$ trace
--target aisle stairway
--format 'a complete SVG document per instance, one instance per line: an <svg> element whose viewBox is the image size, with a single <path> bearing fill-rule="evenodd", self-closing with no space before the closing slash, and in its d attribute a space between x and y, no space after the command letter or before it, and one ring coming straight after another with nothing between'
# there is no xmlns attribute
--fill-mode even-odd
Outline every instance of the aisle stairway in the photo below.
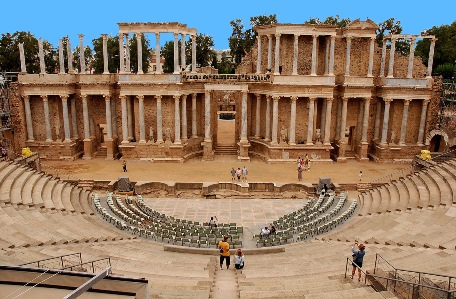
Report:
<svg viewBox="0 0 456 299"><path fill-rule="evenodd" d="M234 145L223 145L220 144L216 145L214 153L216 155L232 155L237 156L238 154L238 152L237 145L233 144Z"/></svg>

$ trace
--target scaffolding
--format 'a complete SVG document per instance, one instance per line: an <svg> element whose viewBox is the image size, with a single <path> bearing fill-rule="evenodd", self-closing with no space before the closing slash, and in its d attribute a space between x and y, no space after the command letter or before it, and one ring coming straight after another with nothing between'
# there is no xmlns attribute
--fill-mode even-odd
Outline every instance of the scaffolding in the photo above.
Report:
<svg viewBox="0 0 456 299"><path fill-rule="evenodd" d="M12 122L11 101L11 96L10 83L17 80L17 73L11 72L4 72L0 74L0 135L0 143L1 147L7 150L8 157L14 154L13 146L13 140L14 134Z"/></svg>

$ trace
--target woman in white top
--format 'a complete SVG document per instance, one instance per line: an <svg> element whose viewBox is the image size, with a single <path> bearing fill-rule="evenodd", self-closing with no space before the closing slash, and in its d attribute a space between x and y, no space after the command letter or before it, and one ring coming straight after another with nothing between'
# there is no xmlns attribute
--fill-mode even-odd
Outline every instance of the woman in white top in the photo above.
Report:
<svg viewBox="0 0 456 299"><path fill-rule="evenodd" d="M235 254L234 256L235 260L235 268L238 269L242 269L244 266L244 257L243 253L241 249L238 249Z"/></svg>

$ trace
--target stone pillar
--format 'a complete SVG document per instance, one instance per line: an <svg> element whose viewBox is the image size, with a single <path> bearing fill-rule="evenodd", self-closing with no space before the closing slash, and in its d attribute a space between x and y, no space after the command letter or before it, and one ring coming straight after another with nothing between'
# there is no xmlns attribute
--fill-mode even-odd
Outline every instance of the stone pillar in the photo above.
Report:
<svg viewBox="0 0 456 299"><path fill-rule="evenodd" d="M146 143L145 132L145 123L144 104L144 95L137 95L138 100L139 120L140 138L139 143Z"/></svg>
<svg viewBox="0 0 456 299"><path fill-rule="evenodd" d="M429 101L428 99L424 99L422 105L422 109L421 113L419 130L417 143L419 146L423 146L424 144L424 133L426 117L427 112L427 108Z"/></svg>
<svg viewBox="0 0 456 299"><path fill-rule="evenodd" d="M192 35L192 73L196 73L196 41L196 35Z"/></svg>
<svg viewBox="0 0 456 299"><path fill-rule="evenodd" d="M258 34L257 37L258 50L257 55L257 60L256 73L259 74L261 73L261 35Z"/></svg>
<svg viewBox="0 0 456 299"><path fill-rule="evenodd" d="M325 39L325 50L324 71L324 75L328 75L329 71L329 59L330 45L330 41L327 36Z"/></svg>
<svg viewBox="0 0 456 299"><path fill-rule="evenodd" d="M71 110L72 124L73 138L79 138L78 133L77 123L76 112L76 98L73 97L71 101Z"/></svg>
<svg viewBox="0 0 456 299"><path fill-rule="evenodd" d="M197 95L198 94L194 93L192 95L192 138L196 138L198 137L197 132L197 120L196 122L197 114L196 115L197 110L196 105Z"/></svg>
<svg viewBox="0 0 456 299"><path fill-rule="evenodd" d="M332 105L333 99L331 98L327 98L326 101L326 112L325 121L324 140L324 145L330 145L330 133L331 123Z"/></svg>
<svg viewBox="0 0 456 299"><path fill-rule="evenodd" d="M395 48L396 38L392 38L391 41L390 55L389 64L388 73L387 77L389 78L393 78L394 76L394 66L395 52Z"/></svg>
<svg viewBox="0 0 456 299"><path fill-rule="evenodd" d="M184 71L185 71L186 67L186 62L185 47L185 43L186 35L182 33L181 36L181 70Z"/></svg>
<svg viewBox="0 0 456 299"><path fill-rule="evenodd" d="M19 49L20 57L21 69L21 73L27 73L26 68L25 60L24 45L23 43L19 43Z"/></svg>
<svg viewBox="0 0 456 299"><path fill-rule="evenodd" d="M88 111L88 104L87 95L81 95L83 107L83 118L84 136L84 140L90 140L90 127Z"/></svg>
<svg viewBox="0 0 456 299"><path fill-rule="evenodd" d="M331 36L330 50L329 67L329 74L330 76L334 76L334 62L335 44L335 36Z"/></svg>
<svg viewBox="0 0 456 299"><path fill-rule="evenodd" d="M157 103L157 143L163 143L163 138L162 119L162 97L163 96L159 95L157 97L156 95Z"/></svg>
<svg viewBox="0 0 456 299"><path fill-rule="evenodd" d="M275 64L274 75L280 75L280 71L279 67L280 61L280 38L281 34L275 34L276 43L275 46Z"/></svg>
<svg viewBox="0 0 456 299"><path fill-rule="evenodd" d="M267 68L269 71L267 72L270 72L272 68L272 35L270 34L268 34L268 53Z"/></svg>
<svg viewBox="0 0 456 299"><path fill-rule="evenodd" d="M68 72L69 74L73 74L74 73L73 64L73 54L70 42L70 40L68 37L67 42L67 50L68 68Z"/></svg>
<svg viewBox="0 0 456 299"><path fill-rule="evenodd" d="M116 105L116 101L114 100L112 101L111 102L111 106L112 126L112 130L113 138L118 138L117 123L117 115L116 110L117 112Z"/></svg>
<svg viewBox="0 0 456 299"><path fill-rule="evenodd" d="M404 99L404 105L402 118L401 129L401 133L400 138L399 145L405 145L406 137L407 123L408 117L409 105L411 100L409 99Z"/></svg>
<svg viewBox="0 0 456 299"><path fill-rule="evenodd" d="M210 123L211 119L210 102L211 98L210 91L205 91L205 134L204 141L206 142L210 142L212 141L211 130L211 125Z"/></svg>
<svg viewBox="0 0 456 299"><path fill-rule="evenodd" d="M178 38L179 34L178 33L174 33L174 74L179 74L179 60L178 53L179 55L178 40L179 42Z"/></svg>
<svg viewBox="0 0 456 299"><path fill-rule="evenodd" d="M322 107L320 115L321 115L320 120L320 127L319 125L320 131L320 136L321 140L320 141L324 139L325 132L326 114L326 104L327 102L324 98L322 101ZM317 118L316 116L315 118Z"/></svg>
<svg viewBox="0 0 456 299"><path fill-rule="evenodd" d="M255 118L256 122L255 131L255 138L259 139L260 138L260 134L261 116L261 94L256 94L256 109Z"/></svg>
<svg viewBox="0 0 456 299"><path fill-rule="evenodd" d="M184 94L182 96L182 108L181 106L182 112L182 129L181 136L182 141L186 142L188 138L187 137L187 96L188 95Z"/></svg>
<svg viewBox="0 0 456 299"><path fill-rule="evenodd" d="M382 104L381 106L381 101L379 101L377 102L376 115L375 119L374 134L374 140L378 140L379 139L380 125L381 110Z"/></svg>
<svg viewBox="0 0 456 299"><path fill-rule="evenodd" d="M142 38L141 33L136 33L137 45L137 54L138 70L137 74L144 74L143 70L142 53Z"/></svg>
<svg viewBox="0 0 456 299"><path fill-rule="evenodd" d="M242 93L241 115L241 131L240 142L242 143L246 143L248 142L247 135L247 102L248 92L243 90L241 93Z"/></svg>
<svg viewBox="0 0 456 299"><path fill-rule="evenodd" d="M351 36L347 36L346 39L346 46L347 46L346 50L346 54L345 71L345 76L349 76L350 74L350 70L351 52Z"/></svg>
<svg viewBox="0 0 456 299"><path fill-rule="evenodd" d="M342 114L342 99L338 97L336 97L336 106L337 104L336 111L336 129L335 140L340 140L340 135L341 137L340 130Z"/></svg>
<svg viewBox="0 0 456 299"><path fill-rule="evenodd" d="M408 65L408 69L407 78L413 78L413 65L414 61L415 45L415 37L412 37L410 40L410 52Z"/></svg>
<svg viewBox="0 0 456 299"><path fill-rule="evenodd" d="M346 143L346 138L345 134L346 126L347 114L348 98L344 97L342 103L342 112L341 116L340 133L340 140L342 143Z"/></svg>
<svg viewBox="0 0 456 299"><path fill-rule="evenodd" d="M311 76L316 76L317 66L317 45L318 37L317 35L313 35L312 52L312 59L311 72Z"/></svg>
<svg viewBox="0 0 456 299"><path fill-rule="evenodd" d="M369 57L368 69L368 73L367 75L368 77L372 77L373 75L373 69L374 51L375 41L375 37L371 37L370 40Z"/></svg>
<svg viewBox="0 0 456 299"><path fill-rule="evenodd" d="M50 120L49 108L48 97L47 95L42 95L41 97L43 101L44 111L44 115L46 134L46 142L52 142L52 136Z"/></svg>
<svg viewBox="0 0 456 299"><path fill-rule="evenodd" d="M103 44L103 61L104 69L103 74L109 74L108 59L107 42L107 34L102 34Z"/></svg>
<svg viewBox="0 0 456 299"><path fill-rule="evenodd" d="M365 98L364 103L363 123L362 130L362 135L361 142L363 143L367 143L367 134L369 122L370 98Z"/></svg>
<svg viewBox="0 0 456 299"><path fill-rule="evenodd" d="M293 64L293 68L292 75L298 75L298 49L299 51L298 45L299 35L295 34L294 37L294 47Z"/></svg>
<svg viewBox="0 0 456 299"><path fill-rule="evenodd" d="M80 72L81 74L85 74L86 72L85 61L85 57L84 48L83 39L84 35L82 34L78 34L80 43Z"/></svg>
<svg viewBox="0 0 456 299"><path fill-rule="evenodd" d="M58 47L59 53L59 74L65 74L64 56L63 51L63 40L61 39L59 39L59 49Z"/></svg>
<svg viewBox="0 0 456 299"><path fill-rule="evenodd" d="M124 57L124 34L122 33L120 33L118 38L119 40L119 54L120 64L120 68L119 72L122 74L125 73L125 67L124 62L125 64Z"/></svg>
<svg viewBox="0 0 456 299"><path fill-rule="evenodd" d="M430 49L429 54L428 62L427 77L431 77L432 75L433 60L434 56L434 52L436 40L436 38L433 38L431 41Z"/></svg>
<svg viewBox="0 0 456 299"><path fill-rule="evenodd" d="M292 96L291 99L291 105L290 122L289 135L290 133L289 140L289 145L296 145L295 139L296 131L296 105L298 97L296 96Z"/></svg>
<svg viewBox="0 0 456 299"><path fill-rule="evenodd" d="M271 111L271 96L267 95L266 98L266 104L267 102L266 110L266 114L265 119L266 123L265 134L265 141L269 142L271 139L271 134L270 130L271 130L270 118L271 114L270 109Z"/></svg>
<svg viewBox="0 0 456 299"><path fill-rule="evenodd" d="M387 136L389 123L389 119L390 105L392 101L392 99L384 99L385 105L383 121L382 132L381 143L382 145L386 145L387 143Z"/></svg>
<svg viewBox="0 0 456 299"><path fill-rule="evenodd" d="M313 135L314 116L315 104L315 98L309 98L309 102L308 103L309 107L308 120L308 129L307 136L306 145L313 145L313 139L312 141Z"/></svg>
<svg viewBox="0 0 456 299"><path fill-rule="evenodd" d="M272 139L271 143L272 145L276 145L278 144L277 140L278 130L278 102L280 98L279 96L273 96L273 111L272 134Z"/></svg>
<svg viewBox="0 0 456 299"><path fill-rule="evenodd" d="M106 122L107 138L108 140L112 140L112 116L111 99L110 95L103 95L103 96L105 100L105 112Z"/></svg>
<svg viewBox="0 0 456 299"><path fill-rule="evenodd" d="M44 74L46 73L45 68L44 52L43 47L43 43L41 37L38 41L39 51L39 58L40 70L40 74Z"/></svg>
<svg viewBox="0 0 456 299"><path fill-rule="evenodd" d="M68 108L68 95L60 95L62 103L62 112L64 124L64 140L65 142L69 142L71 141L70 126Z"/></svg>
<svg viewBox="0 0 456 299"><path fill-rule="evenodd" d="M121 96L120 97L121 101L122 117L122 144L126 144L129 143L128 134L128 125L127 106L127 96L123 95Z"/></svg>
<svg viewBox="0 0 456 299"><path fill-rule="evenodd" d="M382 49L381 64L379 77L384 77L385 73L386 55L387 49L386 38L384 38L383 41Z"/></svg>
<svg viewBox="0 0 456 299"><path fill-rule="evenodd" d="M132 100L130 96L127 96L127 115L128 133L128 140L131 141L135 138L132 137L134 136L133 119L133 105Z"/></svg>
<svg viewBox="0 0 456 299"><path fill-rule="evenodd" d="M131 56L130 45L129 34L126 34L125 37L125 72L127 73L131 73Z"/></svg>
<svg viewBox="0 0 456 299"><path fill-rule="evenodd" d="M27 138L28 136L27 142L33 142L34 140L33 124L32 120L30 104L30 96L26 95L22 98L24 98L25 114L27 129Z"/></svg>
<svg viewBox="0 0 456 299"><path fill-rule="evenodd" d="M156 33L155 32L156 40L155 58L156 60L156 74L162 74L161 59L160 50L161 52L160 39L160 32Z"/></svg>

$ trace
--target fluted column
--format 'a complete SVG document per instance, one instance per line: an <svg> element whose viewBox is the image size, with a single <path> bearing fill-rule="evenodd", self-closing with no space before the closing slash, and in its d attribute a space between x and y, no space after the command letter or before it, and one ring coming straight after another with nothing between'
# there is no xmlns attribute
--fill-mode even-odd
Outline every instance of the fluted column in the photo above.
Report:
<svg viewBox="0 0 456 299"><path fill-rule="evenodd" d="M401 129L401 133L400 138L399 145L405 145L406 137L407 123L408 117L409 105L411 100L409 99L404 99L404 105L402 118Z"/></svg>
<svg viewBox="0 0 456 299"><path fill-rule="evenodd" d="M256 109L255 118L256 122L255 131L255 138L257 138L257 140L260 136L260 132L261 118L260 113L261 115L261 94L256 94Z"/></svg>
<svg viewBox="0 0 456 299"><path fill-rule="evenodd" d="M186 61L185 48L185 44L186 34L181 33L181 71L185 71L186 67Z"/></svg>
<svg viewBox="0 0 456 299"><path fill-rule="evenodd" d="M340 133L340 141L344 143L346 142L345 130L346 130L347 111L348 103L349 98L344 97L342 103L342 112L341 116Z"/></svg>
<svg viewBox="0 0 456 299"><path fill-rule="evenodd" d="M42 39L41 38L38 40L39 52L39 58L40 70L40 74L44 74L46 73L45 68L44 52Z"/></svg>
<svg viewBox="0 0 456 299"><path fill-rule="evenodd" d="M109 74L108 59L107 42L107 34L102 34L102 38L103 56L103 63L104 69L103 74Z"/></svg>
<svg viewBox="0 0 456 299"><path fill-rule="evenodd" d="M268 34L268 52L267 65L267 69L268 69L270 73L270 71L272 67L272 34Z"/></svg>
<svg viewBox="0 0 456 299"><path fill-rule="evenodd" d="M34 140L33 124L32 120L30 104L30 96L26 95L22 98L24 98L25 114L27 129L28 142L33 142Z"/></svg>
<svg viewBox="0 0 456 299"><path fill-rule="evenodd" d="M64 124L64 140L65 142L69 142L71 141L70 126L68 108L68 95L60 95L62 103L62 112Z"/></svg>
<svg viewBox="0 0 456 299"><path fill-rule="evenodd" d="M298 45L299 35L295 34L294 37L294 47L293 64L293 68L292 75L298 75L298 49L299 51Z"/></svg>
<svg viewBox="0 0 456 299"><path fill-rule="evenodd" d="M118 36L119 42L119 51L120 69L119 71L122 75L122 73L125 73L124 48L124 35L123 33L119 33L119 38Z"/></svg>
<svg viewBox="0 0 456 299"><path fill-rule="evenodd" d="M317 66L317 45L318 37L317 35L313 35L312 52L312 59L311 72L311 76L316 76Z"/></svg>
<svg viewBox="0 0 456 299"><path fill-rule="evenodd" d="M126 144L124 143L129 143L128 136L128 125L127 106L127 96L123 95L121 96L120 97L121 101L122 117L122 139L123 139L121 143Z"/></svg>
<svg viewBox="0 0 456 299"><path fill-rule="evenodd" d="M269 142L271 139L271 126L270 121L271 111L271 97L272 96L268 95L266 97L266 105L267 103L266 109L266 113L265 120L266 124L265 133L265 141Z"/></svg>
<svg viewBox="0 0 456 299"><path fill-rule="evenodd" d="M296 144L295 140L296 130L296 105L298 97L296 96L292 96L291 99L291 104L290 111L291 109L290 118L290 127L289 131L290 135L289 138L289 145L294 145Z"/></svg>
<svg viewBox="0 0 456 299"><path fill-rule="evenodd" d="M349 76L350 74L350 70L351 52L351 36L347 36L346 39L346 54L345 71L345 76Z"/></svg>
<svg viewBox="0 0 456 299"><path fill-rule="evenodd" d="M242 101L241 108L242 112L241 119L241 131L240 142L243 143L248 143L247 136L247 91L242 90L244 91L240 92L242 93Z"/></svg>
<svg viewBox="0 0 456 299"><path fill-rule="evenodd" d="M25 58L24 45L23 43L19 43L18 47L19 47L20 60L21 68L21 73L27 73L26 68Z"/></svg>
<svg viewBox="0 0 456 299"><path fill-rule="evenodd" d="M80 43L80 72L81 74L85 74L86 73L85 58L83 39L84 35L82 34L78 34Z"/></svg>
<svg viewBox="0 0 456 299"><path fill-rule="evenodd" d="M325 41L325 50L324 71L324 75L328 75L329 71L329 61L330 45L330 41L326 36Z"/></svg>
<svg viewBox="0 0 456 299"><path fill-rule="evenodd" d="M193 95L192 93L192 138L197 138L197 123L196 119L197 115L196 113L197 111L196 105L197 95L195 92Z"/></svg>
<svg viewBox="0 0 456 299"><path fill-rule="evenodd" d="M68 37L67 42L67 52L68 68L68 72L69 74L73 74L74 73L73 64L73 54L70 42L70 40Z"/></svg>
<svg viewBox="0 0 456 299"><path fill-rule="evenodd" d="M61 39L59 39L59 45L58 49L59 53L59 74L64 74L65 72L64 58L63 47L63 40Z"/></svg>
<svg viewBox="0 0 456 299"><path fill-rule="evenodd" d="M410 52L409 56L408 69L407 78L412 78L413 76L413 66L414 62L415 44L415 37L412 37L410 40Z"/></svg>
<svg viewBox="0 0 456 299"><path fill-rule="evenodd" d="M362 135L361 142L366 143L367 143L367 134L369 121L370 103L370 98L365 98L364 103L363 123L362 130Z"/></svg>
<svg viewBox="0 0 456 299"><path fill-rule="evenodd" d="M388 78L393 78L394 76L394 66L395 54L395 50L396 38L392 38L391 41L390 55L388 73Z"/></svg>
<svg viewBox="0 0 456 299"><path fill-rule="evenodd" d="M47 95L42 95L41 97L43 101L44 113L45 126L46 136L46 142L52 142L52 136L50 120L49 108L48 97Z"/></svg>
<svg viewBox="0 0 456 299"><path fill-rule="evenodd" d="M259 74L261 73L261 35L258 34L257 37L258 50L257 55L257 60L256 73Z"/></svg>
<svg viewBox="0 0 456 299"><path fill-rule="evenodd" d="M125 37L125 72L127 73L131 73L131 54L130 47L129 34L126 34Z"/></svg>
<svg viewBox="0 0 456 299"><path fill-rule="evenodd" d="M179 52L178 44L179 40L179 35L178 33L174 33L174 74L179 74L179 56L178 58Z"/></svg>
<svg viewBox="0 0 456 299"><path fill-rule="evenodd" d="M144 74L143 69L142 52L142 34L138 33L136 34L137 44L137 54L138 72L136 73L140 74Z"/></svg>
<svg viewBox="0 0 456 299"><path fill-rule="evenodd" d="M271 144L275 145L279 143L277 141L278 129L278 102L280 98L279 96L273 96L273 110L272 135L272 139Z"/></svg>
<svg viewBox="0 0 456 299"><path fill-rule="evenodd" d="M275 62L274 75L280 75L280 71L279 67L280 61L280 39L281 35L279 34L275 34L276 43L275 46Z"/></svg>
<svg viewBox="0 0 456 299"><path fill-rule="evenodd" d="M161 49L160 42L160 32L156 32L158 33L155 33L156 39L155 59L156 59L156 72L157 74L161 74L162 72L162 70L160 58L161 58L160 53Z"/></svg>
<svg viewBox="0 0 456 299"><path fill-rule="evenodd" d="M377 102L376 113L375 121L374 132L374 140L378 140L379 139L380 125L381 110L382 104L381 106L381 101L379 101Z"/></svg>
<svg viewBox="0 0 456 299"><path fill-rule="evenodd" d="M187 96L188 95L184 94L182 96L182 103L181 107L182 111L182 129L181 136L182 141L186 142L188 138L187 135Z"/></svg>
<svg viewBox="0 0 456 299"><path fill-rule="evenodd" d="M84 136L84 140L90 140L90 127L88 111L88 102L87 95L81 95L82 102L83 106L83 118Z"/></svg>
<svg viewBox="0 0 456 299"><path fill-rule="evenodd" d="M390 105L392 101L392 99L384 99L385 105L383 121L382 132L381 140L381 144L385 145L387 142L387 136L389 123L389 119Z"/></svg>
<svg viewBox="0 0 456 299"><path fill-rule="evenodd" d="M204 141L207 142L211 142L211 127L210 120L211 122L210 100L211 98L210 91L206 91L205 94L205 136Z"/></svg>
<svg viewBox="0 0 456 299"><path fill-rule="evenodd" d="M145 122L144 103L144 95L137 95L138 100L139 120L140 138L139 143L146 143L145 132Z"/></svg>
<svg viewBox="0 0 456 299"><path fill-rule="evenodd" d="M329 68L329 75L332 76L334 75L334 63L335 45L335 36L331 36L330 51Z"/></svg>
<svg viewBox="0 0 456 299"><path fill-rule="evenodd" d="M383 39L382 52L381 60L380 73L380 77L384 77L385 73L386 56L387 48L386 38Z"/></svg>
<svg viewBox="0 0 456 299"><path fill-rule="evenodd" d="M373 75L373 69L374 51L375 41L375 37L371 37L370 40L369 57L368 69L368 73L367 75L368 77L372 77Z"/></svg>
<svg viewBox="0 0 456 299"><path fill-rule="evenodd" d="M192 35L192 71L191 71L192 73L196 73L196 41L196 35Z"/></svg>
<svg viewBox="0 0 456 299"><path fill-rule="evenodd" d="M430 49L429 54L428 62L427 77L431 77L432 75L433 60L434 56L434 52L436 40L434 37L431 41Z"/></svg>
<svg viewBox="0 0 456 299"><path fill-rule="evenodd" d="M156 96L157 103L156 101L157 107L157 143L163 143L163 138L162 119L162 97L161 95Z"/></svg>
<svg viewBox="0 0 456 299"><path fill-rule="evenodd" d="M326 112L325 121L324 140L324 145L330 145L330 129L331 123L332 105L333 99L331 98L327 98L326 101Z"/></svg>
<svg viewBox="0 0 456 299"><path fill-rule="evenodd" d="M308 129L307 136L306 145L313 145L313 139L312 141L313 135L314 116L315 106L315 98L309 98L309 102L308 103L309 106L308 111L309 109L308 116Z"/></svg>
<svg viewBox="0 0 456 299"><path fill-rule="evenodd" d="M429 101L428 99L424 99L422 103L422 109L421 113L419 130L417 144L421 146L424 144L424 133L426 117L427 112L427 108Z"/></svg>

